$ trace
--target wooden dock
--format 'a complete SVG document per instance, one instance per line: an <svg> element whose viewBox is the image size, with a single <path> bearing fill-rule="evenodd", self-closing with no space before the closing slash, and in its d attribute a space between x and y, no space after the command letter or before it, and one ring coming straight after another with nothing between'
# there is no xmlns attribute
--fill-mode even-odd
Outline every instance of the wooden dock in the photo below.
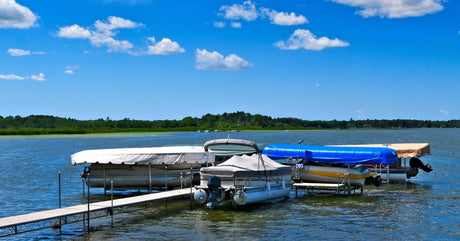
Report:
<svg viewBox="0 0 460 241"><path fill-rule="evenodd" d="M52 227L59 227L65 224L81 221L85 221L88 217L93 218L104 216L113 215L113 209L133 205L142 204L160 200L183 197L193 195L194 189L190 188L186 188L184 189L174 190L148 194L132 197L118 199L106 201L97 202L61 208L8 217L0 219L0 236L5 236Z"/></svg>

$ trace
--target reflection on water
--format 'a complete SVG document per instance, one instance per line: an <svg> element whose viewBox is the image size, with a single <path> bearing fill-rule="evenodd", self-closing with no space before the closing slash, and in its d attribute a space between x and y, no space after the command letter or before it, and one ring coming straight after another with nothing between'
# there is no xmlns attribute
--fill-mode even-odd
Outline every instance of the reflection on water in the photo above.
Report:
<svg viewBox="0 0 460 241"><path fill-rule="evenodd" d="M274 143L295 143L300 139L309 144L318 145L406 142L430 142L433 155L424 157L422 161L431 163L434 169L431 173L420 172L416 178L407 183L384 185L377 187L366 187L364 195L347 197L316 196L300 194L296 199L294 193L286 200L253 205L235 210L230 204L211 211L197 204L191 209L189 201L182 201L153 204L136 211L115 215L115 228L110 228L110 218L92 220L93 231L89 236L85 232L85 227L80 223L64 226L60 236L59 231L49 229L8 237L18 239L45 239L122 240L133 239L178 240L248 240L323 239L387 239L430 240L434 239L451 240L460 240L460 193L458 185L460 181L459 167L460 159L460 129L405 129L401 130L293 131L241 132L231 133L231 137L253 140L261 146ZM0 185L0 218L58 207L58 170L62 177L62 206L70 206L82 203L82 182L80 178L81 166L70 166L70 155L86 149L179 145L201 145L208 140L218 138L227 138L227 133L143 133L133 134L78 135L17 138L0 138L0 163L3 176ZM93 191L92 201L104 200L103 192L98 188ZM119 192L116 197L132 194Z"/></svg>

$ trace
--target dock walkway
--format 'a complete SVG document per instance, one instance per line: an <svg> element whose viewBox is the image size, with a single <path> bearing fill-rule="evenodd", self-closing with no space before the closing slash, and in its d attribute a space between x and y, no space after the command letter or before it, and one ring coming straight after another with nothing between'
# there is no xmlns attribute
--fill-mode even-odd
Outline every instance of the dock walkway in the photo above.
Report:
<svg viewBox="0 0 460 241"><path fill-rule="evenodd" d="M55 226L59 223L61 225L81 221L85 221L85 215L89 214L90 218L112 215L114 210L112 209L133 205L146 203L165 199L182 197L193 194L191 187L183 189L174 190L148 194L132 197L117 199L113 200L113 205L111 200L91 203L90 202L88 211L88 204L84 204L61 208L25 214L10 217L0 218L0 236L6 236L14 234L37 230Z"/></svg>

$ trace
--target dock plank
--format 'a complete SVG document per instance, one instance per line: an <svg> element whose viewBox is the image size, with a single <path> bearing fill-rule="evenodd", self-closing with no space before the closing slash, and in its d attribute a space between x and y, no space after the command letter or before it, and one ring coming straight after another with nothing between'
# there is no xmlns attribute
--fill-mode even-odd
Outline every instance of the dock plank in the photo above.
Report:
<svg viewBox="0 0 460 241"><path fill-rule="evenodd" d="M0 219L0 228L3 228L20 225L52 219L55 219L68 216L82 214L88 212L88 204L82 204L73 206L36 212L3 218ZM113 206L114 208L144 203L154 201L181 196L190 195L191 191L189 187L184 189L174 190L156 193L147 194L138 196L118 199L113 200ZM111 200L105 201L90 203L90 212L102 210L112 207Z"/></svg>

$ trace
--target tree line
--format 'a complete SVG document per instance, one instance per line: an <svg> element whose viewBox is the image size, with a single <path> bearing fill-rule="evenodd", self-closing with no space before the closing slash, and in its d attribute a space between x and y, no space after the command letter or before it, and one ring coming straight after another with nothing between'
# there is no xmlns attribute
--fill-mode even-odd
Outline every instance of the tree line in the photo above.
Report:
<svg viewBox="0 0 460 241"><path fill-rule="evenodd" d="M209 130L218 130L222 131L237 130L299 130L322 129L387 128L455 128L460 127L460 120L439 121L398 119L390 120L355 120L351 119L347 121L343 120L329 120L331 121L319 120L313 121L296 118L273 118L268 116L257 114L252 114L239 111L240 112L217 114L207 114L199 118L195 117L186 117L181 120L156 120L152 121L144 120L132 120L128 118L120 120L112 120L108 117L104 119L100 118L96 120L78 120L70 118L65 118L46 115L31 115L26 117L16 116L0 117L0 135L19 135L42 134L74 134L97 133L124 132L190 131Z"/></svg>

